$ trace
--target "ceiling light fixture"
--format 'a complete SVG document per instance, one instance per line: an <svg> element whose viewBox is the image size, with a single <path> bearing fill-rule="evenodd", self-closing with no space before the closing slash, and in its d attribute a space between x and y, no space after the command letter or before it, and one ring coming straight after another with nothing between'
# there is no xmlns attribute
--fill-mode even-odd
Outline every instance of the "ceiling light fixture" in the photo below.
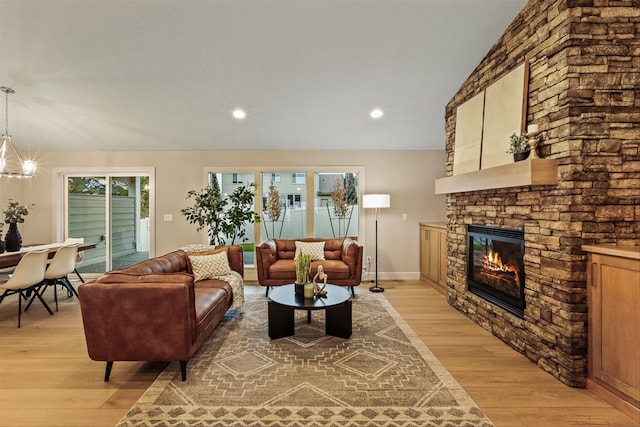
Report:
<svg viewBox="0 0 640 427"><path fill-rule="evenodd" d="M376 108L372 110L371 109L370 116L373 119L378 119L382 118L384 114L383 110L379 109L380 108Z"/></svg>
<svg viewBox="0 0 640 427"><path fill-rule="evenodd" d="M15 93L13 89L6 87L0 87L0 90L5 93L5 132L2 136L2 144L0 147L0 177L17 178L30 178L35 175L36 167L36 162L29 160L23 160L14 146L11 141L11 136L8 130L8 102L9 94Z"/></svg>
<svg viewBox="0 0 640 427"><path fill-rule="evenodd" d="M246 113L244 110L240 109L235 109L232 113L233 117L236 119L241 120L245 118L246 118Z"/></svg>

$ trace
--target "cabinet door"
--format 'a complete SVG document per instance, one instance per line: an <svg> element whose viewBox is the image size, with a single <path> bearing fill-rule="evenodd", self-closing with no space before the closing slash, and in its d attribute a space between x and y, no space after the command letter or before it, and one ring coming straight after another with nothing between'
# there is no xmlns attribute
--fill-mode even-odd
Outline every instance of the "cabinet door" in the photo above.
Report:
<svg viewBox="0 0 640 427"><path fill-rule="evenodd" d="M447 234L446 230L439 230L439 282L441 286L446 287L447 281L447 255L448 257L447 248Z"/></svg>
<svg viewBox="0 0 640 427"><path fill-rule="evenodd" d="M440 252L440 243L439 238L438 229L432 228L428 228L429 236L429 268L428 275L429 279L435 283L439 283L440 275L439 276L440 268L439 256Z"/></svg>
<svg viewBox="0 0 640 427"><path fill-rule="evenodd" d="M590 338L589 343L589 375L596 381L631 398L635 402L640 401L640 367L638 363L640 359L640 313L637 309L640 305L640 273L637 261L593 254L590 266L589 313Z"/></svg>
<svg viewBox="0 0 640 427"><path fill-rule="evenodd" d="M429 229L424 226L420 226L420 275L422 280L427 280L429 276L430 266L429 257L430 259L430 248Z"/></svg>

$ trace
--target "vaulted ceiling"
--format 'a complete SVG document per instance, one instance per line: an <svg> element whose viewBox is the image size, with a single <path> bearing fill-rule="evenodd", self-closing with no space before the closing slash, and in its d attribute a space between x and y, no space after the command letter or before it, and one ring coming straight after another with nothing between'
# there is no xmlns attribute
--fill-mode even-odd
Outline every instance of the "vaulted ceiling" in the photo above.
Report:
<svg viewBox="0 0 640 427"><path fill-rule="evenodd" d="M16 1L0 0L0 84L16 91L9 99L9 129L15 144L24 150L105 150L342 149L444 149L444 106L525 4L527 0L247 0L164 0L138 1L130 0ZM248 116L242 121L231 117L234 108L243 108ZM370 119L369 111L378 106L385 114L378 120Z"/></svg>

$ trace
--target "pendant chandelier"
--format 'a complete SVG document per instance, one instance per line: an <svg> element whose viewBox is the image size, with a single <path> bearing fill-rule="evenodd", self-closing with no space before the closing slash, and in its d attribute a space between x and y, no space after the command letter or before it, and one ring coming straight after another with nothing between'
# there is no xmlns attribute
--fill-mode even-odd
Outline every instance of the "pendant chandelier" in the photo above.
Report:
<svg viewBox="0 0 640 427"><path fill-rule="evenodd" d="M36 167L36 162L29 160L23 160L14 146L11 141L11 136L8 130L8 102L9 94L13 94L14 90L8 87L0 87L0 90L5 93L5 131L2 137L2 144L0 147L0 177L13 178L30 178L35 175Z"/></svg>

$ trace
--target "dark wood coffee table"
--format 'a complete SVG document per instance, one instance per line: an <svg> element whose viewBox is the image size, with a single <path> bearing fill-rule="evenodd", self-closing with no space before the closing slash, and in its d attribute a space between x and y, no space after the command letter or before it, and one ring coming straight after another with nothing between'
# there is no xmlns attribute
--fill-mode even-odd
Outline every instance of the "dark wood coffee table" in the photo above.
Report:
<svg viewBox="0 0 640 427"><path fill-rule="evenodd" d="M311 310L325 310L326 314L325 329L327 335L350 339L352 332L352 302L349 290L341 286L327 284L326 288L327 292L326 298L315 297L311 299L306 299L300 295L295 295L294 284L273 287L269 293L268 316L269 338L276 339L294 335L294 318L295 310L307 310L307 323L311 323Z"/></svg>

